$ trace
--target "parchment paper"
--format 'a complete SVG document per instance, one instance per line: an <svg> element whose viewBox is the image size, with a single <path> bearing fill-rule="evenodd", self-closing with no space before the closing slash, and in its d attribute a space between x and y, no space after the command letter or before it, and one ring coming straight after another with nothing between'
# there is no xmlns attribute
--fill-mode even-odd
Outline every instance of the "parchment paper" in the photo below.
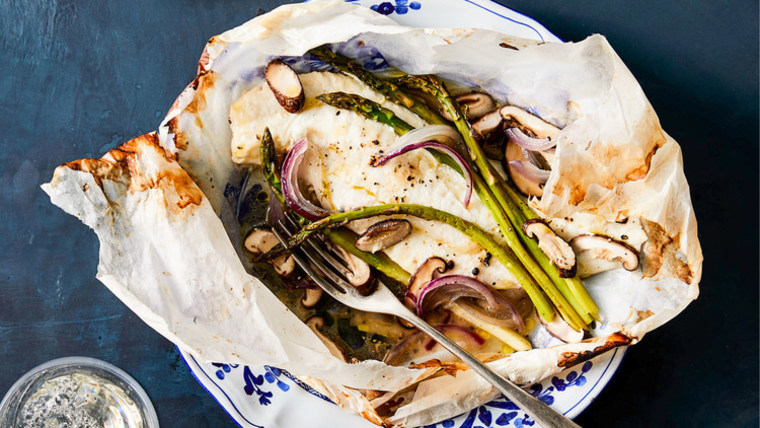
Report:
<svg viewBox="0 0 760 428"><path fill-rule="evenodd" d="M558 165L553 171L541 200L531 201L541 214L556 220L566 238L582 233L622 230L636 237L645 257L643 271L615 270L592 276L584 282L601 309L603 320L591 341L521 352L489 364L517 382L532 383L610 348L633 343L683 310L698 294L702 257L678 144L665 133L640 87L603 37L595 35L580 43L542 44L483 30L418 30L402 27L367 9L340 2L313 2L284 6L211 39L202 55L197 77L179 97L157 132L129 141L100 159L83 159L60 166L44 189L54 203L95 230L101 245L97 277L149 325L170 340L204 360L279 366L310 380L346 408L380 423L368 401L354 388L396 391L431 375L437 369L415 370L388 366L374 360L349 365L333 357L319 339L277 300L259 280L247 274L238 256L241 248L230 196L240 189L240 173L230 159L229 107L245 90L262 83L262 69L273 56L298 57L312 47L333 42L346 52L360 38L365 46L380 52L389 63L412 74L435 73L466 85L480 86L502 102L524 107L563 128L557 148ZM495 397L495 391L469 371L421 382L411 403L403 406L386 422L414 427L450 417ZM309 69L321 66L303 61L296 66ZM520 49L502 48L501 42Z"/></svg>

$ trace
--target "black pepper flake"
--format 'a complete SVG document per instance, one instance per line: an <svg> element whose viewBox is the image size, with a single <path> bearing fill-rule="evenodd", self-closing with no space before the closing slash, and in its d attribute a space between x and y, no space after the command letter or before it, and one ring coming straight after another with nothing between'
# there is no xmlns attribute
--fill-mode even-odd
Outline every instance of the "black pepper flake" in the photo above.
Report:
<svg viewBox="0 0 760 428"><path fill-rule="evenodd" d="M414 177L410 175L408 176L407 177L407 181L412 181Z"/></svg>
<svg viewBox="0 0 760 428"><path fill-rule="evenodd" d="M338 116L342 113L341 112L339 109L336 113L336 116Z"/></svg>
<svg viewBox="0 0 760 428"><path fill-rule="evenodd" d="M621 235L621 239L623 240L627 240L629 237L626 235Z"/></svg>
<svg viewBox="0 0 760 428"><path fill-rule="evenodd" d="M492 257L492 254L489 252L487 252L483 260L483 265L487 267L490 265L490 261Z"/></svg>
<svg viewBox="0 0 760 428"><path fill-rule="evenodd" d="M377 140L378 139L374 140L371 142L375 145L379 145L381 143Z"/></svg>
<svg viewBox="0 0 760 428"><path fill-rule="evenodd" d="M454 264L453 260L447 260L446 262L446 266L447 270L453 269L454 265Z"/></svg>
<svg viewBox="0 0 760 428"><path fill-rule="evenodd" d="M477 276L480 272L479 268L476 267L472 269L472 274L473 276Z"/></svg>

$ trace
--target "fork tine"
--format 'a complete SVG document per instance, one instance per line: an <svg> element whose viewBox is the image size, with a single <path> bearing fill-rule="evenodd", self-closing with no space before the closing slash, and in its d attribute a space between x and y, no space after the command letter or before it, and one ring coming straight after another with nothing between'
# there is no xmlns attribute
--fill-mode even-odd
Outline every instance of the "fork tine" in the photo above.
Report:
<svg viewBox="0 0 760 428"><path fill-rule="evenodd" d="M283 220L280 220L281 223L284 220L288 221L287 222L288 230L290 234L295 233L300 227L298 223L293 217L293 216L290 212L286 211L283 216Z"/></svg>
<svg viewBox="0 0 760 428"><path fill-rule="evenodd" d="M320 284L323 288L328 287L334 289L337 293L345 294L347 289L351 286L346 280L334 272L318 255L313 252L308 250L302 246L299 250L306 256L305 260L293 252L294 260L316 281L325 276L331 281L325 281L326 285ZM282 237L278 231L275 231L275 234L284 244L287 240ZM287 227L283 220L278 221L279 226L287 231Z"/></svg>
<svg viewBox="0 0 760 428"><path fill-rule="evenodd" d="M349 277L352 273L345 265L345 264L338 259L320 245L317 245L312 239L307 239L305 243L314 251L318 253L332 269L336 271L343 276L344 280ZM291 233L295 233L300 228L290 212L286 212L284 216L290 226L289 231Z"/></svg>
<svg viewBox="0 0 760 428"><path fill-rule="evenodd" d="M301 255L294 252L291 255L299 266L327 293L331 296L339 300L345 294L334 285L322 277L322 273L319 268L312 264L308 258L301 257ZM285 242L282 233L273 227L273 231L277 237L281 242Z"/></svg>
<svg viewBox="0 0 760 428"><path fill-rule="evenodd" d="M352 273L341 261L331 254L331 252L314 243L313 241L307 241L308 245L316 252L335 270L339 273L345 278L348 278Z"/></svg>

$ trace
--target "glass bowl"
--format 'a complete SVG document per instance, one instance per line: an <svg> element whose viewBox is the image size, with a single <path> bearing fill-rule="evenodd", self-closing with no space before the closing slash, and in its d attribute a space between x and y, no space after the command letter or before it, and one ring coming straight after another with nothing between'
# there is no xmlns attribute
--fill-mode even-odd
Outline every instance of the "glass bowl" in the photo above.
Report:
<svg viewBox="0 0 760 428"><path fill-rule="evenodd" d="M121 428L159 428L158 420L152 404L142 387L124 371L104 361L86 357L67 357L49 361L34 368L22 376L8 391L0 404L0 427L88 427Z"/></svg>

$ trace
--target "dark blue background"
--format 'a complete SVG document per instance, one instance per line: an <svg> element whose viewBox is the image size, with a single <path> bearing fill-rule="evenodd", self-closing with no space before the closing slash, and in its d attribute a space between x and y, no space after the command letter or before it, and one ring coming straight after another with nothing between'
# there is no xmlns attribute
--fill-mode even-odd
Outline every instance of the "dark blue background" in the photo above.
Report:
<svg viewBox="0 0 760 428"><path fill-rule="evenodd" d="M194 76L198 57L208 38L253 17L258 8L272 9L278 1L194 0L135 1L97 0L0 0L0 263L0 396L26 371L39 363L62 356L83 355L107 360L131 373L148 391L163 426L234 426L226 414L192 377L171 344L147 327L94 278L97 264L97 239L90 230L52 205L39 187L59 163L84 157L97 157L129 138L154 129L177 95ZM640 81L666 129L682 146L705 257L701 296L683 314L633 347L604 393L577 420L582 426L758 426L758 3L754 1L680 1L676 2L572 1L501 1L537 19L564 40L579 40L594 32L604 34Z"/></svg>

